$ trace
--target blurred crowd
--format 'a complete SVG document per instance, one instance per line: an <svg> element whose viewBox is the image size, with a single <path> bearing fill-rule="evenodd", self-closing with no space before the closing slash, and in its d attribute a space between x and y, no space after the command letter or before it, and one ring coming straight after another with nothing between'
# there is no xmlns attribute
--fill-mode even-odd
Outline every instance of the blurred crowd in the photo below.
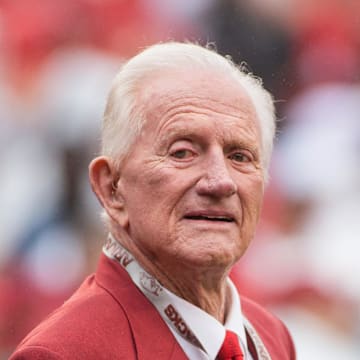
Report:
<svg viewBox="0 0 360 360"><path fill-rule="evenodd" d="M123 61L145 46L159 41L187 40L210 44L263 79L265 87L273 93L277 104L279 127L261 221L256 237L248 252L232 273L246 294L274 311L286 322L293 334L299 359L360 359L360 349L360 125L360 2L356 0L166 0L0 0L0 339L0 359L5 359L28 331L66 298L95 267L105 234L100 218L100 208L91 192L87 177L87 164L98 153L102 112L111 80Z"/></svg>

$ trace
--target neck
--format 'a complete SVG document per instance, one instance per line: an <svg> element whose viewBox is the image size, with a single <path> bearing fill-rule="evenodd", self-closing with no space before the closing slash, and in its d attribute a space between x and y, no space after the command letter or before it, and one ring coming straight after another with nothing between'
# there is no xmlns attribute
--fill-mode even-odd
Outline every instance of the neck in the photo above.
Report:
<svg viewBox="0 0 360 360"><path fill-rule="evenodd" d="M230 296L227 284L227 276L229 271L229 267L220 266L214 267L207 266L205 267L188 265L183 263L179 263L170 260L166 263L157 261L156 259L144 255L134 244L131 240L118 234L114 234L116 240L128 250L136 259L141 267L158 280L167 289L183 299L200 308L207 313L217 319L220 323L224 323L229 303Z"/></svg>
<svg viewBox="0 0 360 360"><path fill-rule="evenodd" d="M180 267L177 272L176 267L172 263L170 268L162 265L142 263L139 263L150 273L165 287L173 293L203 310L215 318L221 323L224 323L228 306L228 301L229 297L226 276L223 272L220 274L210 269L198 269L184 270L184 266Z"/></svg>

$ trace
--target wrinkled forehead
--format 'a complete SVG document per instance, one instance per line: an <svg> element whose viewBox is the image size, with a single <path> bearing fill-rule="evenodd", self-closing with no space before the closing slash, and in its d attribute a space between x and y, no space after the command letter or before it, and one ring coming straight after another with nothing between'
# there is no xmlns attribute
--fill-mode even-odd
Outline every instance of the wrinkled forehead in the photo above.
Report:
<svg viewBox="0 0 360 360"><path fill-rule="evenodd" d="M167 72L153 75L145 79L138 94L138 103L142 104L145 115L145 119L153 121L170 111L175 106L182 102L190 104L196 100L197 107L203 105L205 108L209 106L215 106L221 112L224 110L229 111L234 114L247 112L258 127L258 121L255 108L250 97L242 85L228 75L220 74L216 74L204 71L197 72L193 70L181 70L174 72Z"/></svg>

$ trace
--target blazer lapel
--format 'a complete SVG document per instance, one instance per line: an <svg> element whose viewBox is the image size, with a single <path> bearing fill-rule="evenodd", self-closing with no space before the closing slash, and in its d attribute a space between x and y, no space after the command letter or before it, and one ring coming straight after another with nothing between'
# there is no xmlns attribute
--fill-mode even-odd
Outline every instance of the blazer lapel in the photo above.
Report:
<svg viewBox="0 0 360 360"><path fill-rule="evenodd" d="M96 274L96 278L99 283L112 294L126 315L133 335L134 343L134 349L139 360L148 360L150 353L152 358L159 360L181 360L188 359L171 332L155 308L141 292L132 281L127 273L119 264L102 254Z"/></svg>

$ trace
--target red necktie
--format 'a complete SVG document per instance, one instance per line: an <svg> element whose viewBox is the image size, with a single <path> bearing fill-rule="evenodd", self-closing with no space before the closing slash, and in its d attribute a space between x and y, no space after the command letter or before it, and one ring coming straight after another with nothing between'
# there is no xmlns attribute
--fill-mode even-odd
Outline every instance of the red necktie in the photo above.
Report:
<svg viewBox="0 0 360 360"><path fill-rule="evenodd" d="M219 360L243 360L244 358L244 354L240 347L237 335L233 332L227 330L225 339L219 352L216 359Z"/></svg>

